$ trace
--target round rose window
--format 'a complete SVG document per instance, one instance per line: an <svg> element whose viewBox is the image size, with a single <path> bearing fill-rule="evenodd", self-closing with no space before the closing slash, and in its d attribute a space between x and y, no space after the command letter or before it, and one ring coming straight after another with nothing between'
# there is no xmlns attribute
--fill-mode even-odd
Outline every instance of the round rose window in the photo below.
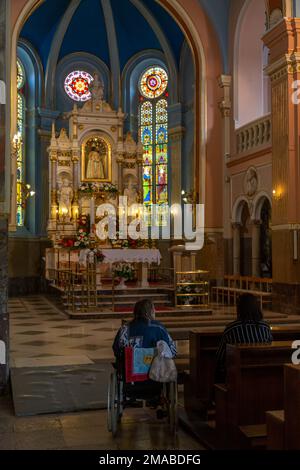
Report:
<svg viewBox="0 0 300 470"><path fill-rule="evenodd" d="M65 91L70 98L75 101L79 101L83 102L88 101L91 97L90 86L94 78L89 73L82 71L73 71L66 77L64 85Z"/></svg>
<svg viewBox="0 0 300 470"><path fill-rule="evenodd" d="M147 98L156 98L163 94L166 90L168 85L168 76L165 70L160 67L150 67L142 76L140 82L140 91L143 96Z"/></svg>

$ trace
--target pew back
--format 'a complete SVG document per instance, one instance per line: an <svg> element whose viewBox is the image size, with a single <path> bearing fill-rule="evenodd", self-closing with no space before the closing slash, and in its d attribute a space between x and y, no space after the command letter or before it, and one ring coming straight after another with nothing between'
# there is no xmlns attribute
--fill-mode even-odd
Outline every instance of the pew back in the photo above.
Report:
<svg viewBox="0 0 300 470"><path fill-rule="evenodd" d="M213 397L213 391L216 363L216 354L224 329L223 327L216 327L212 328L201 328L190 330L190 358L189 371L190 369L189 383L185 388L185 398L186 408L196 411L200 411L209 405ZM272 332L274 341L293 341L300 338L300 325L295 327L291 326L278 326L272 327Z"/></svg>
<svg viewBox="0 0 300 470"><path fill-rule="evenodd" d="M283 342L274 342L270 344L262 345L227 345L226 364L227 362L227 381L226 385L227 393L227 425L234 426L252 424L263 424L266 420L265 411L282 409L283 403L283 397L284 363L291 363L292 349L292 345L290 341Z"/></svg>
<svg viewBox="0 0 300 470"><path fill-rule="evenodd" d="M285 441L285 449L290 450L300 450L300 365L286 365L284 370L285 378L284 401L285 427L284 437Z"/></svg>

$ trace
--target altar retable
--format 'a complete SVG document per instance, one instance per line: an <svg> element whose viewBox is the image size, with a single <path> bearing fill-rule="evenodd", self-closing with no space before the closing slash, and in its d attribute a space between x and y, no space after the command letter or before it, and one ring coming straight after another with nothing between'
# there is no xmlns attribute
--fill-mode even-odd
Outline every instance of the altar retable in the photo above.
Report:
<svg viewBox="0 0 300 470"><path fill-rule="evenodd" d="M93 83L91 98L79 109L75 104L72 111L64 116L68 130L62 128L58 135L53 123L51 141L48 149L50 169L48 235L53 242L53 249L47 250L46 261L46 272L58 265L56 257L63 259L63 249L59 256L56 252L64 245L64 240L74 241L75 246L80 239L79 249L89 249L89 239L94 247L98 243L101 249L113 250L115 258L117 254L109 240L104 244L97 238L95 226L99 221L96 217L97 208L100 204L107 203L111 204L117 209L119 195L127 196L129 205L133 207L135 203L141 202L142 185L143 145L139 142L135 142L130 132L124 134L124 124L125 116L121 109L115 111L103 98L103 85L99 77L95 75ZM143 264L142 286L147 287L146 270L146 263L159 263L160 257L159 252L155 254L154 258L145 254L145 248L143 258L138 261ZM88 220L87 229L80 227L79 222L84 217ZM119 253L118 260L123 260L124 256ZM112 259L112 255L106 254L106 259ZM134 215L129 210L129 218Z"/></svg>

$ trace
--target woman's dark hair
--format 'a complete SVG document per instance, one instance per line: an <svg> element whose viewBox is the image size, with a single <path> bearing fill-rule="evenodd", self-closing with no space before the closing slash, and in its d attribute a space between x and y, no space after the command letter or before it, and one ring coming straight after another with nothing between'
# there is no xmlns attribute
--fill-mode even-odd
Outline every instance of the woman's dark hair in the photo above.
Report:
<svg viewBox="0 0 300 470"><path fill-rule="evenodd" d="M263 315L256 297L253 294L247 293L240 295L237 304L237 316L238 320L243 321L241 322L252 321L257 322L263 319Z"/></svg>
<svg viewBox="0 0 300 470"><path fill-rule="evenodd" d="M144 299L139 301L135 304L133 313L134 315L134 321L143 320L141 321L148 322L154 319L155 308L153 302L149 299Z"/></svg>

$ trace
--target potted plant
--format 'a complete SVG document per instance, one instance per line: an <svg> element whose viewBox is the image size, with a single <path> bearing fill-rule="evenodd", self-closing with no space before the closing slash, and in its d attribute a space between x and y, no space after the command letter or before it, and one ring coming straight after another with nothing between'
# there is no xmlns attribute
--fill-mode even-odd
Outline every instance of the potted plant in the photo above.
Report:
<svg viewBox="0 0 300 470"><path fill-rule="evenodd" d="M120 282L116 289L126 289L127 287L125 283L125 281L130 280L132 280L134 276L134 272L131 265L128 263L119 263L114 267L113 271L114 277L115 277L119 278Z"/></svg>

